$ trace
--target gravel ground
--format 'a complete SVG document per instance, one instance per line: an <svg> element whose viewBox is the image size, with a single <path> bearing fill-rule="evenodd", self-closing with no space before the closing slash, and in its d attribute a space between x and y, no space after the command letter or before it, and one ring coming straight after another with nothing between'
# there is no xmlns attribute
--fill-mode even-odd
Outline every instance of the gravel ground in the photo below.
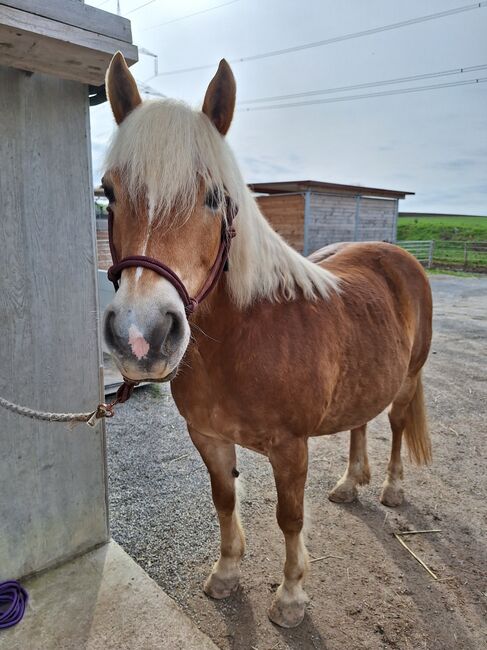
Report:
<svg viewBox="0 0 487 650"><path fill-rule="evenodd" d="M201 586L218 552L218 531L206 470L187 434L167 387L152 386L140 389L108 425L108 461L112 536L161 586L220 647L254 650L323 648L327 650L393 648L439 650L478 650L487 647L486 461L487 279L437 276L431 279L435 301L434 342L424 379L435 458L432 468L415 468L405 463L405 504L393 511L377 502L390 448L390 432L383 414L369 427L369 453L373 478L354 505L342 506L330 503L326 496L345 467L348 448L347 434L311 440L310 471L307 488L307 546L312 557L329 556L312 564L306 588L311 600L303 625L294 630L281 630L269 622L265 613L282 573L283 541L274 517L275 493L270 467L264 457L239 449L242 517L247 536L247 552L242 565L242 588L227 601L214 602L202 593ZM392 537L392 530L441 528L441 533L410 538L411 545L442 578L436 583Z"/></svg>

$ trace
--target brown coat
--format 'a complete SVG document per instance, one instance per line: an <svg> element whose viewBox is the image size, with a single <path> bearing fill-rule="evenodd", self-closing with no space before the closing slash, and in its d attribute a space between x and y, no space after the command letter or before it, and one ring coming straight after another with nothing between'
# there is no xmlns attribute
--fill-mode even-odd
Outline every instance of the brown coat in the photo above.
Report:
<svg viewBox="0 0 487 650"><path fill-rule="evenodd" d="M227 440L266 454L275 435L307 436L329 434L360 426L377 415L393 401L408 374L415 375L424 363L430 346L432 307L429 283L421 266L413 257L398 247L383 243L348 244L321 264L342 278L342 293L312 302L303 300L275 303L260 300L241 313L231 304L223 282L194 317L193 342L189 347L181 370L172 384L173 395L181 413L191 427L205 435Z"/></svg>

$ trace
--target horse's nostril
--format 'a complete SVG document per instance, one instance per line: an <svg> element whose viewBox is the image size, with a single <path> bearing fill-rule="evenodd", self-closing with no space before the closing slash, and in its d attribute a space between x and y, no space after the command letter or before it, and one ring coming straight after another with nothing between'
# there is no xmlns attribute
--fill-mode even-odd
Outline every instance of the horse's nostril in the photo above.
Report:
<svg viewBox="0 0 487 650"><path fill-rule="evenodd" d="M179 339L183 334L183 325L182 321L181 316L175 313L171 312L167 312L166 316L172 319L172 322L168 332L168 339Z"/></svg>
<svg viewBox="0 0 487 650"><path fill-rule="evenodd" d="M175 342L181 337L183 332L181 318L176 312L163 312L159 323L155 326L150 334L149 340L152 348L155 350L160 350L169 346Z"/></svg>
<svg viewBox="0 0 487 650"><path fill-rule="evenodd" d="M105 314L104 325L104 337L106 342L109 347L113 347L115 342L114 326L114 322L116 315L114 309L108 309Z"/></svg>

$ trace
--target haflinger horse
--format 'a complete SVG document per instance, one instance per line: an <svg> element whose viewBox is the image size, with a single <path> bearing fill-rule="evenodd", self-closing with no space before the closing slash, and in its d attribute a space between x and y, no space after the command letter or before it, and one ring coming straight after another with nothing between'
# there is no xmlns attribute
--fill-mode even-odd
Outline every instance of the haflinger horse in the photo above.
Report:
<svg viewBox="0 0 487 650"><path fill-rule="evenodd" d="M308 260L289 247L265 220L244 181L224 137L231 124L237 93L230 66L223 59L207 90L201 112L175 100L141 101L137 86L121 54L117 52L108 68L106 86L113 114L119 126L109 149L103 181L112 220L112 251L118 260L110 275L120 286L104 318L104 338L123 376L132 381L170 380L173 397L210 475L213 498L221 530L221 552L203 588L213 598L226 598L237 588L245 541L239 517L236 494L236 444L266 455L272 465L277 491L277 522L284 535L286 551L284 575L268 613L272 622L290 628L302 622L307 598L302 584L309 564L302 534L304 489L307 475L309 438L351 430L349 466L329 496L333 502L350 502L357 497L357 486L368 483L370 476L366 447L366 424L388 407L393 445L381 496L382 504L395 507L403 501L401 447L403 433L414 461L427 464L431 456L420 373L427 357L431 338L432 302L428 280L420 264L408 253L389 243L346 243L323 249Z"/></svg>

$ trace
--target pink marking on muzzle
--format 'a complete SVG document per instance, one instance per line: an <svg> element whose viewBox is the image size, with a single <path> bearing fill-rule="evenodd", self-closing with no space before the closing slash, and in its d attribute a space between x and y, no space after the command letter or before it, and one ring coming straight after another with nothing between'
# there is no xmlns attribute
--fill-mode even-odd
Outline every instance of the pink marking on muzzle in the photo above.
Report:
<svg viewBox="0 0 487 650"><path fill-rule="evenodd" d="M129 343L131 347L132 352L137 359L140 360L146 356L149 350L150 346L143 336L141 331L137 327L136 325L132 324L129 329Z"/></svg>

